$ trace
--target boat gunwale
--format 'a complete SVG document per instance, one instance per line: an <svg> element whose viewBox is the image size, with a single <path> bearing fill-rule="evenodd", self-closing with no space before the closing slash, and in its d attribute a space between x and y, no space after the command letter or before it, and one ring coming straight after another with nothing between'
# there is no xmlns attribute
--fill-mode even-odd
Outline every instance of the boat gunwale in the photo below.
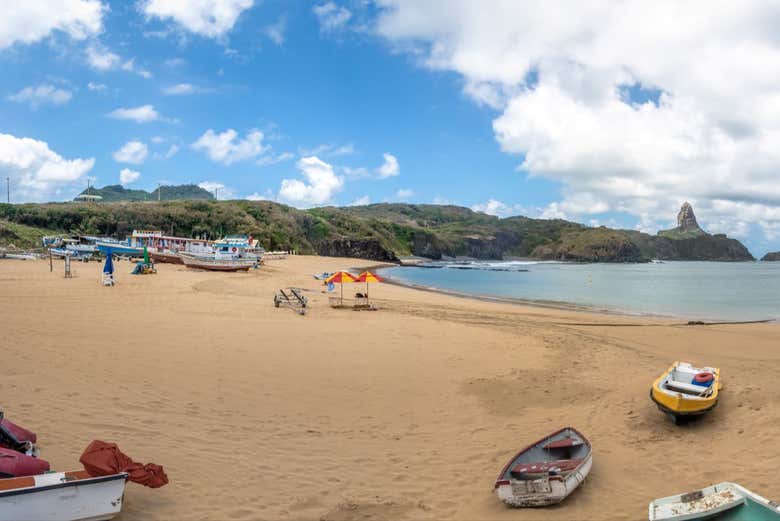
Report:
<svg viewBox="0 0 780 521"><path fill-rule="evenodd" d="M19 495L28 494L68 487L75 486L95 484L121 479L127 481L129 477L127 473L118 473L113 475L92 477L67 481L61 483L57 483L46 485L19 488L0 491L0 499ZM14 478L4 478L7 479L16 479Z"/></svg>
<svg viewBox="0 0 780 521"><path fill-rule="evenodd" d="M780 514L780 504L772 500L770 500L748 489L737 483L726 481L710 485L693 491L676 494L655 499L650 502L648 506L648 519L651 521L663 521L656 517L655 507L660 506L659 501L678 499L677 501L670 501L664 504L678 503L682 503L682 496L688 494L705 490L709 488L716 489L719 487L728 488L732 488L742 495L743 503L748 499L772 511L773 513ZM699 519L703 516L706 517L720 513L731 508L718 511L710 511L701 513L681 514L681 516L696 515L697 517L689 519ZM733 509L741 505L734 505ZM713 492L707 496L718 492Z"/></svg>
<svg viewBox="0 0 780 521"><path fill-rule="evenodd" d="M572 470L572 472L578 471L586 462L590 457L592 460L592 445L590 442L580 431L575 428L570 426L566 426L545 436L523 448L514 455L501 470L495 482L494 489L495 491L503 482L510 481L502 478L515 460L516 461L519 456L548 439L568 430L572 431L582 438L583 442L588 446L589 450L588 454L579 465Z"/></svg>

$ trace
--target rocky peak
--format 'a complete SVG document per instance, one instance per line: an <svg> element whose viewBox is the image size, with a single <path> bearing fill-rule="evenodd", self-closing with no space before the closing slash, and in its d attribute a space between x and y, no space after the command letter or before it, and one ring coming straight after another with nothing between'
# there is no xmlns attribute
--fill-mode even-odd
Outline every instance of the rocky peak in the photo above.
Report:
<svg viewBox="0 0 780 521"><path fill-rule="evenodd" d="M677 216L677 224L679 229L684 231L687 230L701 230L697 222L692 206L686 200L683 204Z"/></svg>

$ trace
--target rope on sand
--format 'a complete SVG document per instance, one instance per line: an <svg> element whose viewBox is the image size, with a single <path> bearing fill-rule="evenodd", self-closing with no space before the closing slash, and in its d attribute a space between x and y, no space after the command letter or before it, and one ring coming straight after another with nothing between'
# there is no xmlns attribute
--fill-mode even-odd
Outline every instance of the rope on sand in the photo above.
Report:
<svg viewBox="0 0 780 521"><path fill-rule="evenodd" d="M741 321L730 321L708 322L696 320L689 321L686 323L673 323L669 324L657 323L609 323L587 322L578 323L576 322L554 322L555 325L570 326L587 326L610 327L657 327L680 326L700 326L723 325L733 325L754 324L775 322L775 319L761 319L763 320Z"/></svg>

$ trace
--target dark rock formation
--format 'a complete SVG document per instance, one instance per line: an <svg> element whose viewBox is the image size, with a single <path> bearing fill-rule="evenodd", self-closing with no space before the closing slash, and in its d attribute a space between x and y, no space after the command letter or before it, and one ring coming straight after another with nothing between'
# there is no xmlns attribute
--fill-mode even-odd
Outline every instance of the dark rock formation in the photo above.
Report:
<svg viewBox="0 0 780 521"><path fill-rule="evenodd" d="M692 206L687 201L683 203L677 217L678 228L684 231L687 230L701 230L696 219Z"/></svg>
<svg viewBox="0 0 780 521"><path fill-rule="evenodd" d="M395 253L383 247L379 241L375 239L335 239L323 241L315 245L316 252L320 255L324 256L360 258L385 262L397 262L398 258Z"/></svg>
<svg viewBox="0 0 780 521"><path fill-rule="evenodd" d="M699 226L692 207L689 202L684 202L677 216L678 227L668 230L659 231L657 235L674 239L678 239L696 237L707 234Z"/></svg>
<svg viewBox="0 0 780 521"><path fill-rule="evenodd" d="M780 261L780 252L770 252L763 256L761 260L764 261Z"/></svg>

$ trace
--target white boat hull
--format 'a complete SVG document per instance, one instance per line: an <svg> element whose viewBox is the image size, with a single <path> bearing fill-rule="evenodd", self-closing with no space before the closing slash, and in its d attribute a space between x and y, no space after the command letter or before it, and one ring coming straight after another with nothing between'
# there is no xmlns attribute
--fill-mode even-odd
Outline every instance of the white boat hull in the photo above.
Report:
<svg viewBox="0 0 780 521"><path fill-rule="evenodd" d="M0 521L101 521L113 519L121 511L127 475L123 474L67 481L64 473L52 473L34 477L35 486L0 491Z"/></svg>
<svg viewBox="0 0 780 521"><path fill-rule="evenodd" d="M535 480L510 480L510 483L501 485L496 488L497 497L506 504L513 507L536 507L553 505L561 502L573 492L587 477L592 467L592 453L586 459L576 472L572 473L564 479L546 478Z"/></svg>
<svg viewBox="0 0 780 521"><path fill-rule="evenodd" d="M774 514L771 519L780 518L780 506L776 503L765 498L735 483L724 482L692 492L670 496L652 501L649 506L649 521L688 521L709 519L719 514L741 506L749 500L766 510L767 516L760 519L770 519L768 513Z"/></svg>

